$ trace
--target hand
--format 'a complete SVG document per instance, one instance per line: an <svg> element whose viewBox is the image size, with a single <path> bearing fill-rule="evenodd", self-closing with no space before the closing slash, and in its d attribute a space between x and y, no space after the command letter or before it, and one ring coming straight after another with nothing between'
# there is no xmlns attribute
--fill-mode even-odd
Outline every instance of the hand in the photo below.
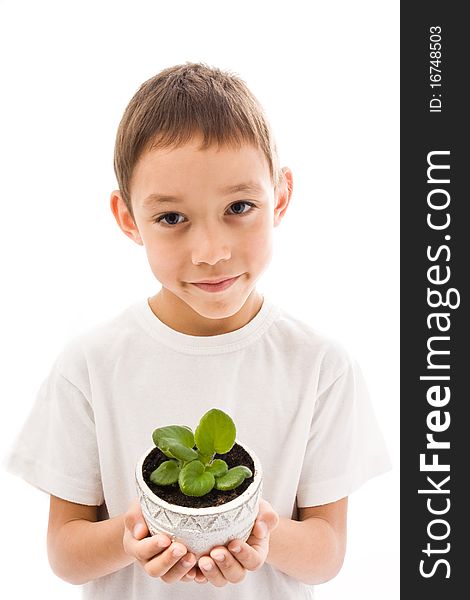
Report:
<svg viewBox="0 0 470 600"><path fill-rule="evenodd" d="M159 533L153 536L149 536L149 531L142 515L139 500L135 499L130 505L124 516L125 528L123 538L123 546L125 553L137 560L149 576L161 578L165 583L172 583L180 580L187 581L193 581L197 573L195 555L188 552L186 547L180 542L172 542L167 535ZM200 575L197 582L202 582Z"/></svg>
<svg viewBox="0 0 470 600"><path fill-rule="evenodd" d="M198 562L198 568L196 574L195 581L204 583L200 578L204 577L216 587L222 587L229 583L237 583L243 580L247 571L256 571L263 565L267 557L269 549L270 532L276 528L279 522L279 517L268 502L261 498L259 510L254 526L247 541L235 540L230 541L227 547L219 546L212 549L209 556L201 557Z"/></svg>

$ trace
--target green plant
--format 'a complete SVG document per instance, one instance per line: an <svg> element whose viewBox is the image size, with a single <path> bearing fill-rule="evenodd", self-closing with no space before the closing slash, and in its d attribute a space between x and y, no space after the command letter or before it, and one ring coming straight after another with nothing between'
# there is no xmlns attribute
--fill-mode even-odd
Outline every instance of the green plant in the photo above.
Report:
<svg viewBox="0 0 470 600"><path fill-rule="evenodd" d="M155 444L170 460L163 462L150 476L150 480L157 485L170 485L177 482L183 494L190 496L202 496L210 492L214 487L218 490L226 491L234 489L240 485L245 479L252 476L252 472L248 467L241 465L228 469L227 463L220 459L214 459L215 453L222 454L229 452L234 445L236 434L235 424L229 415L218 409L212 409L203 415L194 433L189 427L173 425L159 428L153 431L152 437Z"/></svg>

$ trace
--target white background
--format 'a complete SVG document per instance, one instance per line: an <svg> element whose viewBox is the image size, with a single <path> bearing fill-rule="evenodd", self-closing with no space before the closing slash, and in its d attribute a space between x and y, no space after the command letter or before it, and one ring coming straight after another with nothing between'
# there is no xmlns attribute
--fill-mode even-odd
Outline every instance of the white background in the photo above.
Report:
<svg viewBox="0 0 470 600"><path fill-rule="evenodd" d="M333 580L315 589L320 600L351 598L391 600L398 598L399 488L398 470L399 380L398 325L399 157L398 2L350 1L324 2L211 1L145 2L43 2L0 1L1 109L2 284L1 308L3 405L0 452L3 458L29 412L39 386L67 339L158 290L142 249L120 233L109 209L109 194L116 186L112 164L115 133L125 106L141 83L163 68L188 61L200 61L239 73L262 103L275 132L282 164L293 168L295 189L291 205L281 226L275 230L274 259L258 288L294 315L342 342L361 363L394 464L394 470L369 482L350 497L348 553L341 573ZM56 578L49 569L45 544L49 496L2 470L2 589L13 589L9 597L78 598L81 590Z"/></svg>

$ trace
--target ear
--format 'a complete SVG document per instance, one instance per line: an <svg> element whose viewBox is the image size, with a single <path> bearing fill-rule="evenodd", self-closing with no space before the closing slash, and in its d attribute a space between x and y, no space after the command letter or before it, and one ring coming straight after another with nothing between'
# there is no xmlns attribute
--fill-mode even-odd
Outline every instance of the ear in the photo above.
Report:
<svg viewBox="0 0 470 600"><path fill-rule="evenodd" d="M291 170L287 167L282 167L283 179L275 193L274 221L273 222L274 227L278 226L283 218L289 204L293 190L293 178Z"/></svg>
<svg viewBox="0 0 470 600"><path fill-rule="evenodd" d="M144 245L133 217L130 213L122 197L120 190L115 190L111 193L110 204L112 212L121 230L131 239L139 245Z"/></svg>

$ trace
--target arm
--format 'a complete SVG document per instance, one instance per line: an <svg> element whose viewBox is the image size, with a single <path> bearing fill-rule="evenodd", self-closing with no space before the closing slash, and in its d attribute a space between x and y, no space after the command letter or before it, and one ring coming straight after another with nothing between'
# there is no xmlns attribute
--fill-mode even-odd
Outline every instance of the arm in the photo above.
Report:
<svg viewBox="0 0 470 600"><path fill-rule="evenodd" d="M335 502L315 507L299 508L299 521L279 517L268 502L263 499L260 502L260 510L248 541L233 540L226 547L215 547L210 554L199 559L197 575L204 575L210 583L218 587L231 583L242 581L247 571L256 571L266 562L286 574L307 584L322 583L334 577L339 571L343 562L346 544L347 497Z"/></svg>
<svg viewBox="0 0 470 600"><path fill-rule="evenodd" d="M338 501L320 506L313 507L299 508L299 521L284 518L280 518L278 527L270 535L269 551L266 562L284 573L308 584L316 584L325 582L337 575L343 563L346 547L347 511L347 497Z"/></svg>
<svg viewBox="0 0 470 600"><path fill-rule="evenodd" d="M54 573L59 577L72 584L80 585L124 568L137 560L148 575L154 577L159 577L167 583L194 580L196 575L195 556L181 543L172 541L164 535L149 536L149 531L143 519L138 499L134 500L125 514L97 523L97 506L86 506L69 502L51 495L47 542L49 562ZM206 581L203 578L195 581Z"/></svg>
<svg viewBox="0 0 470 600"><path fill-rule="evenodd" d="M97 506L87 506L73 503L51 495L48 531L47 536L47 547L49 562L54 573L59 577L70 583L78 585L111 573L129 565L133 562L134 558L126 554L123 549L124 515L103 521L97 522Z"/></svg>

